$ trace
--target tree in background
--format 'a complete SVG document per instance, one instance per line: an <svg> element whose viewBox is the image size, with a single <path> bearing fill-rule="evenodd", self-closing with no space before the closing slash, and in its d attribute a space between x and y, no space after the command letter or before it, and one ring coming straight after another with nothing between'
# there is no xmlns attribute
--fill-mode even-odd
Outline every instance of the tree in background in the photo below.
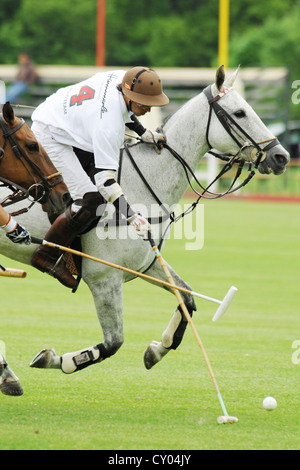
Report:
<svg viewBox="0 0 300 470"><path fill-rule="evenodd" d="M96 0L64 0L60 3L56 0L18 0L19 8L10 9L10 14L6 16L6 20L0 25L0 42L1 46L0 57L1 63L15 63L20 50L26 50L37 64L59 64L82 65L94 65L95 61L96 10ZM0 0L0 10L5 12L6 4L15 4L10 0Z"/></svg>
<svg viewBox="0 0 300 470"><path fill-rule="evenodd" d="M146 61L149 65L188 66L212 66L217 57L218 19L219 0L162 0L106 0L106 61L108 65L128 65ZM65 0L61 2L54 0L0 0L0 11L6 13L0 17L0 36L1 44L0 59L2 63L12 63L20 49L26 49L41 64L57 63L91 65L95 64L96 20L97 0ZM289 33L299 25L299 6L297 0L265 0L261 3L254 0L242 0L230 3L230 54L235 58L239 50L239 43L244 44L248 42L249 46L245 51L250 60L262 60L267 55L263 53L273 47L272 41L282 42L282 48L288 53L292 53L295 42L288 45L284 35L277 35L278 30ZM249 42L251 39L256 41L254 50ZM269 37L264 34L265 28L270 33Z"/></svg>
<svg viewBox="0 0 300 470"><path fill-rule="evenodd" d="M172 67L208 67L217 65L219 0L146 0L106 0L106 64L125 66L143 64L155 67L165 66ZM15 63L20 50L26 50L38 64L95 65L97 0L64 0L60 3L56 0L0 0L0 11L6 13L0 17L0 62L4 64ZM300 41L300 8L298 0L265 0L261 2L254 0L242 0L237 2L230 1L230 65L235 66L240 63L244 66L288 66L300 77L299 55Z"/></svg>
<svg viewBox="0 0 300 470"><path fill-rule="evenodd" d="M230 43L230 66L235 67L238 63L245 67L261 66L262 67L279 67L281 66L289 68L291 82L300 79L300 6L299 2L288 2L284 3L284 10L281 10L282 2L277 1L278 11L278 15L281 11L281 16L276 18L266 15L266 19L258 27L254 28L248 26L242 35L237 31L233 31ZM299 106L291 104L291 118L299 118ZM266 7L264 1L259 7ZM292 5L288 9L288 3Z"/></svg>

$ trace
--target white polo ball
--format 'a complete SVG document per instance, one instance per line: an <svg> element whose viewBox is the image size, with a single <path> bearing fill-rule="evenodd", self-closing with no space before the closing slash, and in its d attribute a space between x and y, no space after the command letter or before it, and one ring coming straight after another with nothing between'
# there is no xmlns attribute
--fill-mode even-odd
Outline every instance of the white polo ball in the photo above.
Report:
<svg viewBox="0 0 300 470"><path fill-rule="evenodd" d="M267 396L263 401L263 406L265 410L270 411L274 410L277 406L277 402L276 399L270 396Z"/></svg>

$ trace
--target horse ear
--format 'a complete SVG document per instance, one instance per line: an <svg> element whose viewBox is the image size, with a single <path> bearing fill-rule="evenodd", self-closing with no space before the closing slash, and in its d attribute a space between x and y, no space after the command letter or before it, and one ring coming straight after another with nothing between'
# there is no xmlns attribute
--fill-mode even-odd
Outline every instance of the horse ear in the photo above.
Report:
<svg viewBox="0 0 300 470"><path fill-rule="evenodd" d="M232 87L234 83L239 71L240 65L238 67L233 74L232 74L225 80L224 85L225 88L230 86L231 87Z"/></svg>
<svg viewBox="0 0 300 470"><path fill-rule="evenodd" d="M225 78L224 65L220 65L222 66L219 66L216 72L215 83L217 90L222 91L223 87L223 85Z"/></svg>
<svg viewBox="0 0 300 470"><path fill-rule="evenodd" d="M3 107L2 111L4 120L9 124L13 125L14 123L15 117L13 109L8 100L3 106Z"/></svg>

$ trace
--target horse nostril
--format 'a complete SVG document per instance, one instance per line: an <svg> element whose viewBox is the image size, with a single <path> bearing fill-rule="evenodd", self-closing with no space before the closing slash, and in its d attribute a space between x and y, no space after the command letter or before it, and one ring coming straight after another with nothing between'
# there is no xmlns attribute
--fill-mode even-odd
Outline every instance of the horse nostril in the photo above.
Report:
<svg viewBox="0 0 300 470"><path fill-rule="evenodd" d="M285 164L287 163L287 159L284 155L278 154L276 154L275 157L276 161L280 164Z"/></svg>
<svg viewBox="0 0 300 470"><path fill-rule="evenodd" d="M69 192L67 192L63 195L63 199L62 197L64 203L66 206L70 203L71 199L71 196Z"/></svg>

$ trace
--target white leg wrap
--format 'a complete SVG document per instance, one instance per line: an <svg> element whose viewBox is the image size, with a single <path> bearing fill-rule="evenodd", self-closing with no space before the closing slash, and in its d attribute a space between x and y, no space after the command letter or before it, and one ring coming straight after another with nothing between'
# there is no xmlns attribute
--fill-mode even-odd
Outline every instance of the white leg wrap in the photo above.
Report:
<svg viewBox="0 0 300 470"><path fill-rule="evenodd" d="M61 358L61 369L64 373L69 374L86 367L96 361L99 361L100 356L100 352L98 346L92 346L75 352L67 353L63 354Z"/></svg>
<svg viewBox="0 0 300 470"><path fill-rule="evenodd" d="M161 340L162 344L165 348L169 348L172 346L173 342L174 335L182 319L182 317L181 312L177 309L176 309L165 331L163 332Z"/></svg>
<svg viewBox="0 0 300 470"><path fill-rule="evenodd" d="M1 377L4 370L4 366L6 365L6 362L4 358L0 352L0 377Z"/></svg>

